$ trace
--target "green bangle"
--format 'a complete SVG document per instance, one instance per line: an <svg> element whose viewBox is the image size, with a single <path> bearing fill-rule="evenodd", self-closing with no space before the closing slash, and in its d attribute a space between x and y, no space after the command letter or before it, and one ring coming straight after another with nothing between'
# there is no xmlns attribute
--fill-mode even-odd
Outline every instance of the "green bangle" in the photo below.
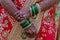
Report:
<svg viewBox="0 0 60 40"><path fill-rule="evenodd" d="M31 16L34 16L35 15L35 11L33 6L31 6L31 12L32 12Z"/></svg>
<svg viewBox="0 0 60 40"><path fill-rule="evenodd" d="M29 19L26 19L22 21L21 24L22 28L25 28L31 23Z"/></svg>
<svg viewBox="0 0 60 40"><path fill-rule="evenodd" d="M39 13L37 5L35 4L30 7L31 15L32 16L37 15L38 11Z"/></svg>
<svg viewBox="0 0 60 40"><path fill-rule="evenodd" d="M37 15L38 11L37 5L35 3L34 6L33 6L35 11L35 15Z"/></svg>

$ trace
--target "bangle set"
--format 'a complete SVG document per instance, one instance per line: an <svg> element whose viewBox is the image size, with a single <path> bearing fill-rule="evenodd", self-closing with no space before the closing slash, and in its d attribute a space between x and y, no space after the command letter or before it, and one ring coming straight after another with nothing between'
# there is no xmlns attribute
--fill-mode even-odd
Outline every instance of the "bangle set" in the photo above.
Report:
<svg viewBox="0 0 60 40"><path fill-rule="evenodd" d="M26 19L22 21L20 25L23 26L21 27L25 29L29 24L30 26L30 22L31 23L29 19Z"/></svg>
<svg viewBox="0 0 60 40"><path fill-rule="evenodd" d="M40 12L40 7L38 3L34 4L30 7L30 12L32 17L36 15ZM22 20L23 21L19 24L21 25L23 29L26 29L30 27L32 23L29 19L26 19ZM22 38L27 38L24 36L22 36Z"/></svg>
<svg viewBox="0 0 60 40"><path fill-rule="evenodd" d="M40 10L39 11L40 8L38 3L34 4L30 7L31 16L34 16L38 14ZM31 21L28 19L26 19L24 20L19 24L22 26L23 30L24 29L28 28L31 24Z"/></svg>
<svg viewBox="0 0 60 40"><path fill-rule="evenodd" d="M40 7L38 3L34 4L30 7L30 10L31 16L34 16L38 14L40 10Z"/></svg>
<svg viewBox="0 0 60 40"><path fill-rule="evenodd" d="M33 16L37 15L40 11L40 7L38 3L34 4L30 7L31 16ZM32 24L30 20L26 18L27 19L24 19L20 24L24 30L25 29L26 29L32 25L30 24Z"/></svg>

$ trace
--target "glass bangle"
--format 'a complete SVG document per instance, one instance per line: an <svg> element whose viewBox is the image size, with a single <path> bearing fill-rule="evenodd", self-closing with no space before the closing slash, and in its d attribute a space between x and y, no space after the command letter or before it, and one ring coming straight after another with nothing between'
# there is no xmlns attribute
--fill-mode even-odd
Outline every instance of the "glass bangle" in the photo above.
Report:
<svg viewBox="0 0 60 40"><path fill-rule="evenodd" d="M30 7L31 16L33 16L37 15L39 11L38 10L38 6L35 4Z"/></svg>
<svg viewBox="0 0 60 40"><path fill-rule="evenodd" d="M38 11L39 14L41 11L41 7L37 2L36 4Z"/></svg>
<svg viewBox="0 0 60 40"><path fill-rule="evenodd" d="M31 16L33 16L35 15L35 11L33 6L31 6L31 13L32 11Z"/></svg>
<svg viewBox="0 0 60 40"><path fill-rule="evenodd" d="M21 24L22 28L25 28L31 23L29 19L26 19L22 21Z"/></svg>
<svg viewBox="0 0 60 40"><path fill-rule="evenodd" d="M34 4L35 15L39 14L38 13L38 8L36 4Z"/></svg>

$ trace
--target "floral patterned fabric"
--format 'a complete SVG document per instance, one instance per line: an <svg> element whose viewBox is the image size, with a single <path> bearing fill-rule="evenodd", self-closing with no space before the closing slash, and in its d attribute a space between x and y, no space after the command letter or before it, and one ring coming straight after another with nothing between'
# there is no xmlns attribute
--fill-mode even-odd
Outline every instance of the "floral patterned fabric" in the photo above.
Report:
<svg viewBox="0 0 60 40"><path fill-rule="evenodd" d="M13 25L16 20L11 16L3 9L1 5L0 6L0 40L7 40L7 38L9 35L12 29ZM23 3L27 0L16 0L16 5L20 7L22 7ZM15 0L13 0L14 2Z"/></svg>
<svg viewBox="0 0 60 40"><path fill-rule="evenodd" d="M54 13L55 15L54 10L54 8L53 7L51 8L47 11L45 12L43 17L42 20L40 29L36 37L36 40L56 40L56 32L57 30L55 24L55 20Z"/></svg>
<svg viewBox="0 0 60 40"><path fill-rule="evenodd" d="M2 7L0 4L0 40L6 40L6 39L11 31L13 25L15 20L13 19L15 18L13 18L9 15L7 13Z"/></svg>

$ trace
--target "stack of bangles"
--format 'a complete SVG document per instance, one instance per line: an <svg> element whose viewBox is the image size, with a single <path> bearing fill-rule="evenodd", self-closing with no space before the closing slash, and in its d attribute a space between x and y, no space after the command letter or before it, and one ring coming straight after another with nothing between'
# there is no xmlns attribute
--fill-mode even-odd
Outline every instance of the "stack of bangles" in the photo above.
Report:
<svg viewBox="0 0 60 40"><path fill-rule="evenodd" d="M35 25L33 23L31 23L31 21L29 19L25 19L23 21L20 22L20 25L22 26L23 29L27 29L30 28L31 26L33 27L32 25ZM35 4L30 7L31 16L34 16L38 14L40 10L39 10L39 4ZM33 34L36 34L36 30L33 29L32 31L34 30ZM35 26L34 27L35 27ZM36 28L35 28L36 29Z"/></svg>
<svg viewBox="0 0 60 40"><path fill-rule="evenodd" d="M30 7L31 16L35 16L36 15L41 11L40 8L39 4L37 3L33 5Z"/></svg>
<svg viewBox="0 0 60 40"><path fill-rule="evenodd" d="M24 29L28 28L28 27L31 23L32 22L28 19L23 20L21 23L20 23L23 29L24 27Z"/></svg>
<svg viewBox="0 0 60 40"><path fill-rule="evenodd" d="M39 4L37 3L35 4L30 7L31 17L37 15L38 14L40 10L39 9ZM21 23L20 23L23 29L24 28L25 29L29 27L31 24L31 21L28 19L23 20ZM27 27L27 26L28 26L28 27Z"/></svg>

